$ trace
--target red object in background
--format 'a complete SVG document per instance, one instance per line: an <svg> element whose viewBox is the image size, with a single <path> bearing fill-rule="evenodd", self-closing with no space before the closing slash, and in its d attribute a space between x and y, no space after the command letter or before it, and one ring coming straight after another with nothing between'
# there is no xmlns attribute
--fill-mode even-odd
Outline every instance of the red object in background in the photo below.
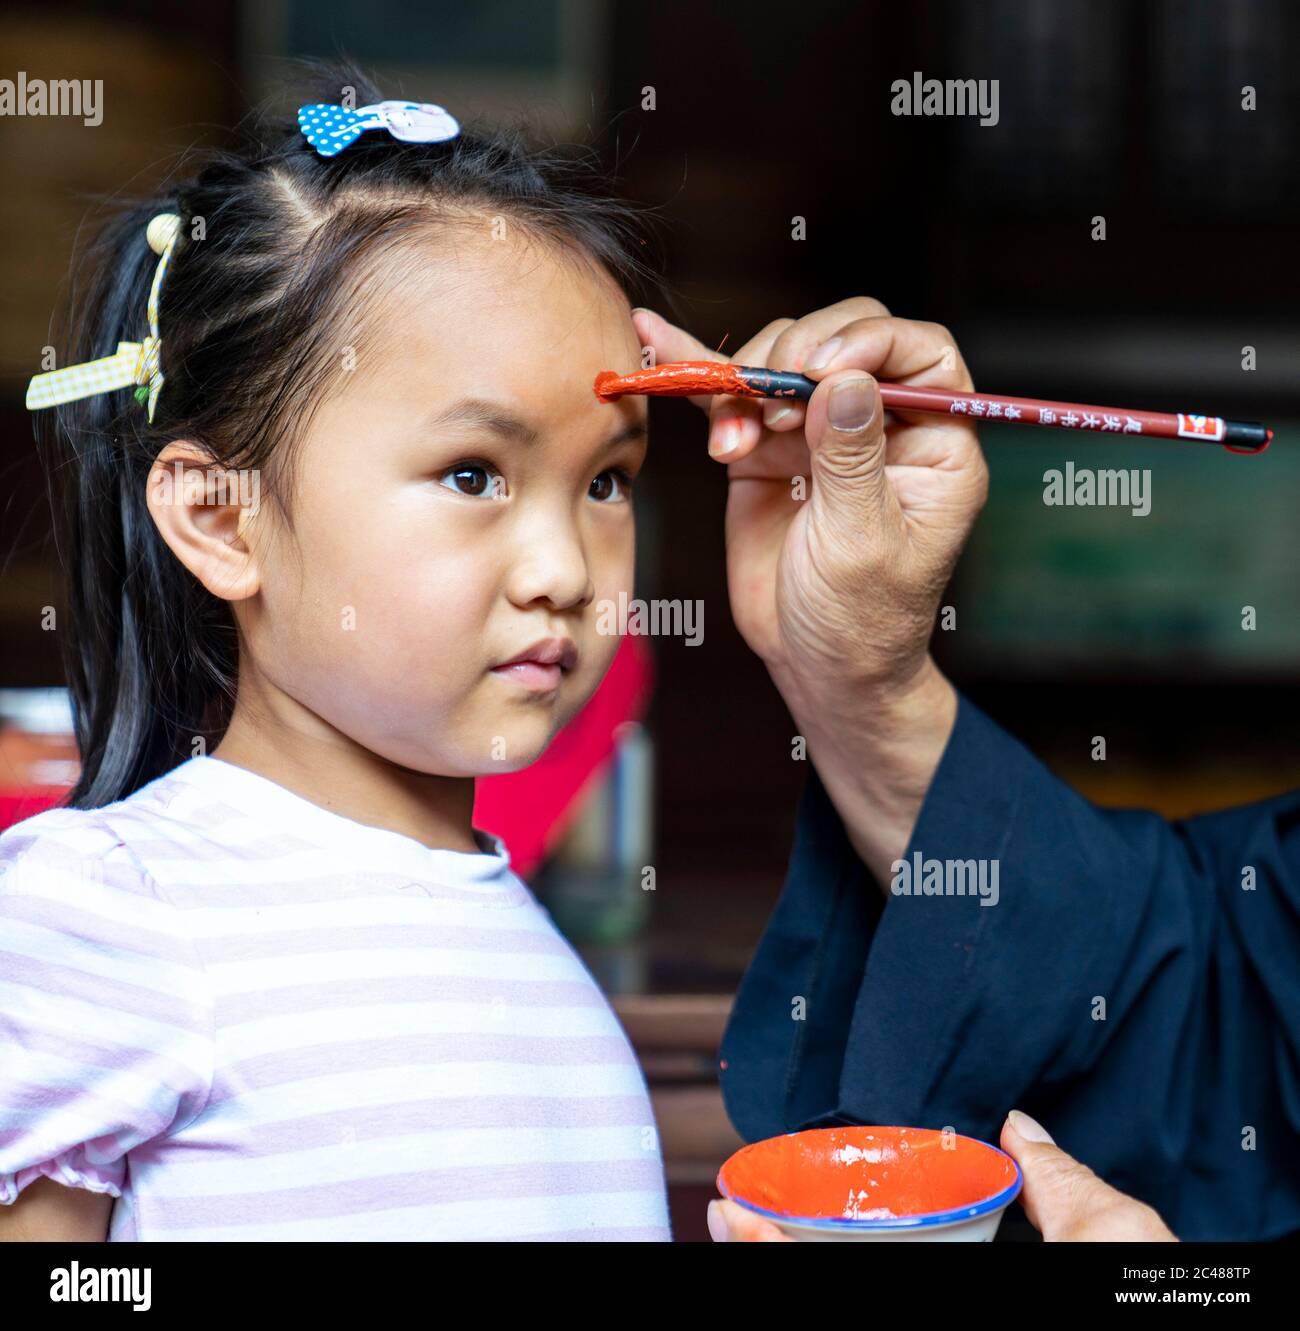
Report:
<svg viewBox="0 0 1300 1331"><path fill-rule="evenodd" d="M68 787L33 786L24 788L0 789L0 832L10 826L45 810L61 804L67 797Z"/></svg>
<svg viewBox="0 0 1300 1331"><path fill-rule="evenodd" d="M473 824L502 838L509 849L513 871L526 878L539 867L548 851L561 839L589 786L601 778L619 742L618 728L643 716L651 694L654 675L652 656L639 635L625 635L606 675L585 707L557 736L539 760L520 771L478 778Z"/></svg>
<svg viewBox="0 0 1300 1331"><path fill-rule="evenodd" d="M79 771L79 753L72 731L72 719L65 691L57 688L0 690L0 830L65 802Z"/></svg>
<svg viewBox="0 0 1300 1331"><path fill-rule="evenodd" d="M561 731L540 759L522 771L478 778L473 824L503 838L509 850L513 869L523 878L538 869L550 847L562 836L588 787L603 775L618 742L619 726L642 718L651 694L654 673L652 656L639 635L625 635L606 675L583 710ZM0 830L65 801L69 788L56 786L0 787Z"/></svg>

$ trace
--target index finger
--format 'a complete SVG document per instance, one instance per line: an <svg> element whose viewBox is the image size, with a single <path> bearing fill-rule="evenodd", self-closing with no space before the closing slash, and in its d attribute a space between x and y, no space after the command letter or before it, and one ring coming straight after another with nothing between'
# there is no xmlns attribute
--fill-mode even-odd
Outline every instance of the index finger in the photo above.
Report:
<svg viewBox="0 0 1300 1331"><path fill-rule="evenodd" d="M765 350L767 358L759 363L772 370L803 372L805 362L816 349L841 334L843 329L863 320L890 316L890 310L876 298L860 296L846 299L813 312L789 324ZM769 399L762 404L761 413L765 428L787 431L802 425L806 418L806 404L799 401Z"/></svg>
<svg viewBox="0 0 1300 1331"><path fill-rule="evenodd" d="M969 371L951 333L942 324L885 316L855 320L837 331L840 343L828 361L802 372L818 381L834 370L854 368L868 371L879 380L971 392L974 387Z"/></svg>
<svg viewBox="0 0 1300 1331"><path fill-rule="evenodd" d="M760 363L766 368L802 372L804 363L810 353L824 342L856 323L873 318L890 317L890 311L884 304L872 297L859 296L846 299L810 313L790 323L766 350L768 358Z"/></svg>

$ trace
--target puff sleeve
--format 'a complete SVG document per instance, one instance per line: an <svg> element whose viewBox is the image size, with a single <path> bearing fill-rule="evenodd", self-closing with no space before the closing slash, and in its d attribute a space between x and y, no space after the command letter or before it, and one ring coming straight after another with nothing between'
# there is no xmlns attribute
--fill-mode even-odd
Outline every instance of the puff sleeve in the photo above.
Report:
<svg viewBox="0 0 1300 1331"><path fill-rule="evenodd" d="M212 1006L206 974L179 910L167 900L97 810L51 809L0 834L0 1204L12 1204L26 1187L43 1174L65 1185L120 1197L128 1183L128 1152L148 1141L177 1132L201 1113L210 1090L212 1070Z"/></svg>

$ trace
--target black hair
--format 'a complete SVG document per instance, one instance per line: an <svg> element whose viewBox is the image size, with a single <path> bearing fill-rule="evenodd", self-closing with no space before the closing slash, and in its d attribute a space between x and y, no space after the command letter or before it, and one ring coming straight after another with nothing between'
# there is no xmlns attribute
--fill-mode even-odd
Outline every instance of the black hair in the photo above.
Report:
<svg viewBox="0 0 1300 1331"><path fill-rule="evenodd" d="M220 739L230 721L238 675L239 639L230 604L210 593L167 547L146 505L150 466L169 440L197 439L221 469L256 469L261 493L283 509L291 444L337 371L339 334L364 296L365 274L418 229L495 216L606 272L635 304L661 290L655 264L654 209L615 197L594 148L533 145L522 125L509 129L460 120L461 134L445 143L404 143L383 132L367 132L334 158L321 157L291 120L264 110L244 122L240 147L209 153L195 175L173 180L155 196L116 204L75 269L69 291L69 365L113 354L121 340L141 341L147 330L146 303L158 259L146 241L146 226L158 212L180 215L179 236L161 286L158 312L163 382L152 423L130 387L40 412L36 430L50 478L56 547L67 578L69 630L61 634L81 769L67 804L92 809L117 801ZM355 96L354 106L386 99L354 62L295 61L303 75L296 105Z"/></svg>

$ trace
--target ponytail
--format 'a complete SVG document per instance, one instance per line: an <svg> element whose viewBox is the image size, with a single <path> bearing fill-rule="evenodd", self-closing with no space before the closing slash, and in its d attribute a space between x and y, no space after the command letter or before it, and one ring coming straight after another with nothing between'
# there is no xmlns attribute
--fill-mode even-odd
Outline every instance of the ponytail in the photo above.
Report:
<svg viewBox="0 0 1300 1331"><path fill-rule="evenodd" d="M234 627L228 604L211 597L166 545L146 507L147 474L162 441L129 387L69 402L35 417L50 480L56 545L66 575L69 625L58 627L82 768L67 802L71 807L96 808L119 799L190 756L194 738L219 736L227 720L234 679ZM119 342L143 337L148 294L157 261L146 240L146 225L157 212L177 210L176 199L156 198L118 210L85 253L71 297L70 364L112 355Z"/></svg>

